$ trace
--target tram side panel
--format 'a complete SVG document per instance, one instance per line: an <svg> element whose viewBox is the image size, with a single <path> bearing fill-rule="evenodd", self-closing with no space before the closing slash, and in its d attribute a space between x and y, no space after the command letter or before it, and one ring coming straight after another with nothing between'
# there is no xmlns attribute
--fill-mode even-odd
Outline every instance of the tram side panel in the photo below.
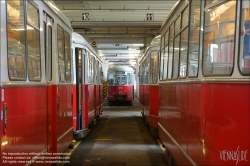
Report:
<svg viewBox="0 0 250 166"><path fill-rule="evenodd" d="M143 96L144 103L143 101L144 105L144 115L146 119L146 123L150 122L149 121L149 114L150 110L148 109L150 109L149 105L149 101L150 97L149 94L150 96L149 89L150 87L148 83L144 85L143 88L143 92L144 98Z"/></svg>
<svg viewBox="0 0 250 166"><path fill-rule="evenodd" d="M160 93L167 89L178 89L172 93L168 93L167 99L160 98L161 105L160 108L160 138L167 147L166 151L173 157L178 165L183 165L190 164L190 161L180 153L180 148L185 151L192 160L198 165L202 165L205 163L210 165L217 163L224 165L232 164L232 160L228 160L228 154L234 151L240 152L238 158L241 163L245 165L249 157L248 151L249 147L249 132L246 132L249 126L245 123L249 121L249 84L233 84L229 85L221 84L187 84L185 85L178 85L174 88L174 85L160 85L161 89ZM180 146L176 146L172 139L174 139ZM179 94L186 94L185 98ZM172 102L176 95L176 102Z"/></svg>
<svg viewBox="0 0 250 166"><path fill-rule="evenodd" d="M72 98L72 85L64 85L62 86L58 86L58 97L59 97L57 101L58 104L57 121L58 128L57 133L57 152L63 152L68 148L69 144L72 140L72 130L73 132L72 126L73 122L72 124L73 117L72 119L72 102L71 104Z"/></svg>
<svg viewBox="0 0 250 166"><path fill-rule="evenodd" d="M190 164L188 160L182 157L183 154L178 153L180 148L187 152L198 165L204 162L203 151L202 143L198 141L203 130L203 115L201 109L201 102L202 104L201 95L201 85L197 84L183 84L185 85L177 84L160 84L160 93L159 122L160 126L159 131L160 138L167 147L166 151L172 154L165 156L167 157L172 156L176 159L178 159L178 164L183 165ZM180 145L178 148L171 138L175 140Z"/></svg>
<svg viewBox="0 0 250 166"><path fill-rule="evenodd" d="M227 161L228 155L227 151L237 151L237 159L239 164L247 164L249 160L249 152L248 154L249 146L249 132L245 132L249 130L249 107L250 95L249 97L250 88L248 83L244 84L227 84L202 84L202 93L204 93L203 100L204 105L202 109L204 113L204 121L206 122L204 125L204 142L206 142L207 153L204 159L212 164L214 162L222 164L229 164L233 161ZM218 137L222 132L223 134L222 136ZM219 155L213 152L217 152L221 155Z"/></svg>
<svg viewBox="0 0 250 166"><path fill-rule="evenodd" d="M97 117L100 116L101 110L101 106L100 91L100 86L98 83L96 86L96 115Z"/></svg>
<svg viewBox="0 0 250 166"><path fill-rule="evenodd" d="M103 86L104 85L100 84L99 89L99 96L100 100L99 98L100 102L100 114L103 110ZM101 81L101 83L102 83L102 82Z"/></svg>
<svg viewBox="0 0 250 166"><path fill-rule="evenodd" d="M141 111L142 116L145 117L144 114L144 97L143 93L144 95L143 80L143 69L142 65L140 65L139 69L140 67L139 74L139 100Z"/></svg>
<svg viewBox="0 0 250 166"><path fill-rule="evenodd" d="M85 84L86 94L87 103L86 108L88 116L88 125L92 125L89 123L93 123L96 115L95 108L94 98L95 96L95 89L93 84L88 84L86 86Z"/></svg>
<svg viewBox="0 0 250 166"><path fill-rule="evenodd" d="M144 104L143 100L144 102L143 95L143 86L141 83L139 86L139 99L141 112L144 118L144 109L143 102Z"/></svg>
<svg viewBox="0 0 250 166"><path fill-rule="evenodd" d="M37 153L42 152L46 152L47 136L47 95L46 90L46 86L32 87L17 87L3 87L2 90L3 95L2 98L3 108L2 106L3 121L2 140L1 154L13 153L20 152L28 153L32 151ZM1 164L7 164L3 157L2 159ZM9 157L8 155L4 155L4 157ZM28 157L33 157L32 155ZM4 72L1 73L4 74Z"/></svg>
<svg viewBox="0 0 250 166"><path fill-rule="evenodd" d="M150 93L149 98L150 98L149 101L150 110L149 115L149 121L148 121L150 126L156 129L158 128L158 117L159 101L159 86L157 85L151 85L149 90L149 95Z"/></svg>
<svg viewBox="0 0 250 166"><path fill-rule="evenodd" d="M206 22L206 27L204 27L204 42L191 38L193 46L188 48L193 52L187 55L191 58L187 61L182 59L182 66L174 60L178 52L169 51L168 55L174 57L173 62L169 66L168 79L160 81L159 122L159 130L160 138L166 147L166 158L170 165L249 165L249 131L249 111L250 90L249 83L249 66L245 64L249 58L248 54L243 53L243 50L249 50L249 42L244 41L248 35L248 30L239 29L247 26L240 27L235 24L235 18L239 18L235 12L242 13L242 18L236 23L249 19L249 3L237 1L226 1L220 4L212 3L206 6L207 10L203 11ZM178 21L173 16L184 13L189 9L187 3L180 1L174 10L168 21L163 26L163 36L174 29L173 22ZM210 8L218 10L225 6L228 7L217 20L212 17ZM189 5L196 5L196 11L200 10L200 2L204 5L201 1L193 1ZM181 51L188 47L184 40L180 41L183 46ZM174 41L166 39L166 47ZM174 34L170 32L169 38L175 38ZM199 29L201 27L195 27L193 32L197 33L195 28ZM214 19L219 26L214 26ZM200 54L198 59L197 53L200 48ZM223 29L226 24L228 29ZM174 46L175 51L179 49ZM168 65L166 61L163 65ZM189 63L190 66L184 67ZM203 46L199 48L195 46ZM176 74L180 70L180 74ZM242 25L247 22L246 20ZM238 29L241 33L237 32ZM200 42L204 43L198 44Z"/></svg>
<svg viewBox="0 0 250 166"><path fill-rule="evenodd" d="M99 103L100 105L99 96L99 85L97 84L95 85L94 86L95 91L94 98L95 112L95 117L98 117L99 115L99 110L100 106Z"/></svg>

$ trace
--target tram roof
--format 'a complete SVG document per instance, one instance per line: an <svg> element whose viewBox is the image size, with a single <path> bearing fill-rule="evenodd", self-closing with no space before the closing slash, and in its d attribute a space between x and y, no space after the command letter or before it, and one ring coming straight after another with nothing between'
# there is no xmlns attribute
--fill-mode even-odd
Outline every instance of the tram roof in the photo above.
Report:
<svg viewBox="0 0 250 166"><path fill-rule="evenodd" d="M70 20L65 15L62 11L58 9L57 5L51 0L44 0L45 3L59 16L68 26L72 28Z"/></svg>

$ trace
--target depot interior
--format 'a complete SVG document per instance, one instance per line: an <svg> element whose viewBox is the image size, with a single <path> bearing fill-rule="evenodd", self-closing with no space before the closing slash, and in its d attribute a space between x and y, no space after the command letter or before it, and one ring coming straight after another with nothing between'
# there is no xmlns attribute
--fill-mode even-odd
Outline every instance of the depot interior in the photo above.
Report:
<svg viewBox="0 0 250 166"><path fill-rule="evenodd" d="M97 51L103 62L103 78L105 82L107 79L107 72L108 68L117 65L131 66L134 70L134 76L138 76L139 67L139 63L143 53L143 51L150 43L153 38L160 34L161 27L171 10L177 2L179 0L169 0L143 1L139 0L131 1L120 1L122 0L110 1L105 0L99 1L95 0L89 1L81 0L83 1L70 1L54 0L54 2L58 8L71 22L73 30L83 36ZM139 96L138 87L138 77L135 77L134 87L136 96Z"/></svg>

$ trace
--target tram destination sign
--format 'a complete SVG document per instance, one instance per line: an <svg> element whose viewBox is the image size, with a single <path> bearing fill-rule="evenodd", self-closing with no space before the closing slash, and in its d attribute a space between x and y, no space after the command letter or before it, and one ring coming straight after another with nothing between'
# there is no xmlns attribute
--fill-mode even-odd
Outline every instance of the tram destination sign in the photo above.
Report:
<svg viewBox="0 0 250 166"><path fill-rule="evenodd" d="M125 74L125 71L116 71L116 74Z"/></svg>

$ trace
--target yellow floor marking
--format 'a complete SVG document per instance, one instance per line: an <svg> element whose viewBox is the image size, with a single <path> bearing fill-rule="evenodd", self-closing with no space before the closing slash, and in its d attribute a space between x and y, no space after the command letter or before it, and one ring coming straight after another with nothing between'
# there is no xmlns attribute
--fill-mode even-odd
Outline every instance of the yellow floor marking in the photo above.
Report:
<svg viewBox="0 0 250 166"><path fill-rule="evenodd" d="M157 141L162 150L165 152L165 148L163 148L163 144L162 144L161 140L157 139Z"/></svg>
<svg viewBox="0 0 250 166"><path fill-rule="evenodd" d="M93 140L97 141L111 141L113 139L107 138L97 138Z"/></svg>
<svg viewBox="0 0 250 166"><path fill-rule="evenodd" d="M76 143L73 148L74 149L69 150L68 154L69 152L70 154L70 156L73 152L81 142L82 140L81 141L77 141L73 140L72 142L76 142Z"/></svg>

